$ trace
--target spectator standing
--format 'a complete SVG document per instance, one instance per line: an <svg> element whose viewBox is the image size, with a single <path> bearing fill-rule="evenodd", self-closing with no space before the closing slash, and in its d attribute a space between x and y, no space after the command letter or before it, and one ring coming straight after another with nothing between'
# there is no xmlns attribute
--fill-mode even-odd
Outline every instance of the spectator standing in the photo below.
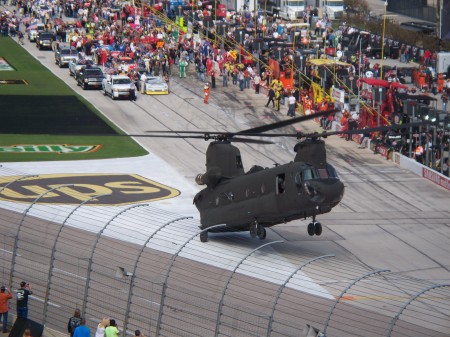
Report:
<svg viewBox="0 0 450 337"><path fill-rule="evenodd" d="M29 295L33 294L32 290L30 285L24 281L23 280L20 284L21 289L18 289L16 294L17 302L16 306L17 310L17 317L21 317L26 318L28 317L28 299Z"/></svg>
<svg viewBox="0 0 450 337"><path fill-rule="evenodd" d="M74 311L74 315L69 319L67 327L68 331L69 332L71 337L73 337L75 329L81 324L81 319L82 321L80 309L77 309Z"/></svg>
<svg viewBox="0 0 450 337"><path fill-rule="evenodd" d="M446 112L447 111L448 97L449 99L447 92L444 91L442 94L442 98L441 96L442 102L442 108L443 112Z"/></svg>
<svg viewBox="0 0 450 337"><path fill-rule="evenodd" d="M276 107L275 106L275 100L274 102L275 95L275 91L272 87L269 89L268 96L268 100L266 105L264 106L268 107L269 103L272 102L272 108Z"/></svg>
<svg viewBox="0 0 450 337"><path fill-rule="evenodd" d="M104 337L105 335L105 328L109 326L110 320L109 318L103 318L101 322L98 324L97 329L95 335L95 337Z"/></svg>
<svg viewBox="0 0 450 337"><path fill-rule="evenodd" d="M119 330L116 323L114 319L110 319L110 321L109 326L105 328L104 335L106 337L118 337L119 335Z"/></svg>
<svg viewBox="0 0 450 337"><path fill-rule="evenodd" d="M83 317L80 322L80 325L76 328L74 332L73 337L90 337L90 328L85 325L85 320Z"/></svg>
<svg viewBox="0 0 450 337"><path fill-rule="evenodd" d="M255 90L255 94L259 94L261 79L260 75L257 72L255 76L254 75Z"/></svg>
<svg viewBox="0 0 450 337"><path fill-rule="evenodd" d="M0 289L0 321L2 318L2 333L6 333L7 331L8 315L8 301L13 297L10 291L4 286L3 285Z"/></svg>
<svg viewBox="0 0 450 337"><path fill-rule="evenodd" d="M209 83L205 83L204 90L204 103L207 104L208 104L208 102L210 94L210 88Z"/></svg>
<svg viewBox="0 0 450 337"><path fill-rule="evenodd" d="M228 87L228 71L226 67L223 67L222 71L223 87Z"/></svg>
<svg viewBox="0 0 450 337"><path fill-rule="evenodd" d="M244 73L241 71L239 71L238 76L239 85L240 91L243 91L244 89Z"/></svg>
<svg viewBox="0 0 450 337"><path fill-rule="evenodd" d="M296 102L295 97L294 97L292 92L291 92L289 97L288 98L288 111L287 116L293 117L295 116L295 112Z"/></svg>
<svg viewBox="0 0 450 337"><path fill-rule="evenodd" d="M250 87L250 80L251 76L249 70L247 69L249 68L245 69L244 74L244 87L247 89L251 88Z"/></svg>
<svg viewBox="0 0 450 337"><path fill-rule="evenodd" d="M141 84L141 93L144 94L145 92L145 83L147 79L147 76L145 72L143 72L140 78Z"/></svg>
<svg viewBox="0 0 450 337"><path fill-rule="evenodd" d="M186 71L187 63L185 59L184 58L180 60L179 65L180 74L180 78L186 78Z"/></svg>
<svg viewBox="0 0 450 337"><path fill-rule="evenodd" d="M145 337L143 333L140 332L140 330L135 330L135 335L133 336L138 337Z"/></svg>

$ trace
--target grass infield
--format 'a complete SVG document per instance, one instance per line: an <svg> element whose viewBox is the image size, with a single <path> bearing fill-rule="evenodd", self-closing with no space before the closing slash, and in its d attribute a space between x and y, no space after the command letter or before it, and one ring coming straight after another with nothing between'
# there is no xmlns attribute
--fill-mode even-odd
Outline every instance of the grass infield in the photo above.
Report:
<svg viewBox="0 0 450 337"><path fill-rule="evenodd" d="M53 144L88 145L103 145L98 151L89 153L66 154L48 153L9 153L0 151L0 162L15 161L75 160L97 159L142 156L148 153L130 137L122 136L122 132L109 121L85 99L77 94L63 81L54 75L14 41L10 38L0 37L0 57L4 58L16 71L0 71L0 80L24 80L29 84L0 84L0 146ZM52 52L48 52L49 58L53 56Z"/></svg>

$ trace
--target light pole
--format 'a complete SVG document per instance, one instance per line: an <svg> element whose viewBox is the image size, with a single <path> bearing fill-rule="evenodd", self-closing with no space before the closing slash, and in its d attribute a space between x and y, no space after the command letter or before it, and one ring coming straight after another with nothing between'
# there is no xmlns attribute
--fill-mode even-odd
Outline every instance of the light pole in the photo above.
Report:
<svg viewBox="0 0 450 337"><path fill-rule="evenodd" d="M239 63L241 63L241 59L242 43L242 29L239 33L240 37L239 50Z"/></svg>
<svg viewBox="0 0 450 337"><path fill-rule="evenodd" d="M388 4L387 0L385 2L383 21L383 25L382 38L382 45L381 60L380 79L383 79L383 73L384 55L384 48L385 40L384 42L385 36L386 18L386 12Z"/></svg>
<svg viewBox="0 0 450 337"><path fill-rule="evenodd" d="M364 35L368 35L369 33L365 31L360 31L359 40L359 51L358 74L358 80L362 79L361 78L361 72L362 54L362 36ZM360 88L358 88L358 113L360 113Z"/></svg>

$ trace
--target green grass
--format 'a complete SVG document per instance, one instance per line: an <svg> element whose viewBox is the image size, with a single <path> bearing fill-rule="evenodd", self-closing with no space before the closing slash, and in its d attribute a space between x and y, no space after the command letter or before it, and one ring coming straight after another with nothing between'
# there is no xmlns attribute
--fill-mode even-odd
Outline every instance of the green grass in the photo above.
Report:
<svg viewBox="0 0 450 337"><path fill-rule="evenodd" d="M85 99L77 94L64 82L50 72L14 41L9 38L0 38L0 55L17 71L0 71L0 80L7 79L14 79L25 80L29 85L0 85L0 146L23 144L37 145L41 144L102 145L101 149L95 152L80 154L39 154L17 153L0 153L0 162L17 161L65 160L97 159L141 156L147 154L146 150L141 147L129 137L123 136L120 130L109 121ZM50 50L45 57L54 58L53 54Z"/></svg>

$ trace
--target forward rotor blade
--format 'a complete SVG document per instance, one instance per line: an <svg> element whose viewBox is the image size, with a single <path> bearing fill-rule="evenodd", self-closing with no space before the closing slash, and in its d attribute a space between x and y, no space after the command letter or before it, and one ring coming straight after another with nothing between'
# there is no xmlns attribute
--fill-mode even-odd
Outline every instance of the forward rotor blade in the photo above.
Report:
<svg viewBox="0 0 450 337"><path fill-rule="evenodd" d="M262 133L268 131L286 126L297 123L305 121L326 115L337 112L337 110L329 110L307 115L293 118L278 122L249 129L241 131L233 134L235 135L254 134L258 133Z"/></svg>
<svg viewBox="0 0 450 337"><path fill-rule="evenodd" d="M274 144L274 142L270 141L254 139L250 139L238 137L234 137L228 140L231 142L247 143L260 144ZM262 135L257 135L260 136Z"/></svg>

